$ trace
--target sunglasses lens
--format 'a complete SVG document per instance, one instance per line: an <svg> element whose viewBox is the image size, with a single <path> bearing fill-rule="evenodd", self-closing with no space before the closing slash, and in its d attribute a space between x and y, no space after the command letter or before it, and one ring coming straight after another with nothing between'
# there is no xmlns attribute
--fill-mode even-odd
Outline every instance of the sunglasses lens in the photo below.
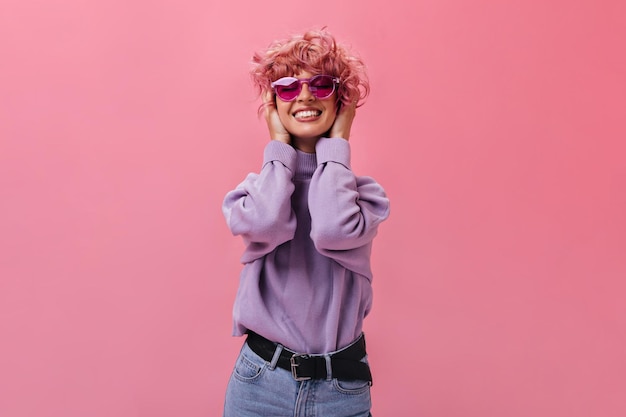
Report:
<svg viewBox="0 0 626 417"><path fill-rule="evenodd" d="M292 83L287 85L276 85L275 90L276 94L284 101L290 101L294 99L299 95L300 91L300 85L297 80Z"/></svg>
<svg viewBox="0 0 626 417"><path fill-rule="evenodd" d="M335 87L335 83L333 77L325 75L317 76L312 78L310 82L310 86L312 90L317 98L326 98L330 96L334 91Z"/></svg>
<svg viewBox="0 0 626 417"><path fill-rule="evenodd" d="M299 80L293 77L284 77L271 84L272 85L277 96L284 101L292 101L298 97L302 89L302 82L307 82L311 92L316 98L323 99L329 97L335 90L335 78L328 75L319 75L313 77L309 80Z"/></svg>

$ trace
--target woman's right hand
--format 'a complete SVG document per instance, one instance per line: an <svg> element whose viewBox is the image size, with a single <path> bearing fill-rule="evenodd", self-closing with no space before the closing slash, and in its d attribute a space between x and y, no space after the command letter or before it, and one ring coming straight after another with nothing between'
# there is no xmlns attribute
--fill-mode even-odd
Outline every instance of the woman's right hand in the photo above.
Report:
<svg viewBox="0 0 626 417"><path fill-rule="evenodd" d="M268 127L271 139L279 141L287 144L291 144L291 136L281 122L275 105L272 91L268 90L263 94L263 99L265 106L265 117Z"/></svg>

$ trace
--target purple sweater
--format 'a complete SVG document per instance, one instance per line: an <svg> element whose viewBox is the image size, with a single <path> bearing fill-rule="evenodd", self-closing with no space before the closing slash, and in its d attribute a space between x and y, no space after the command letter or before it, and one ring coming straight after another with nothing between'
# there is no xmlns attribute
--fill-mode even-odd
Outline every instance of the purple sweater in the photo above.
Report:
<svg viewBox="0 0 626 417"><path fill-rule="evenodd" d="M292 350L303 353L328 353L346 346L360 335L364 318L371 308L372 298L370 257L372 242L378 226L389 215L389 202L381 186L370 177L356 177L350 169L350 147L348 141L338 138L323 138L318 141L315 154L307 154L281 142L271 140L264 150L264 162L260 174L250 174L237 188L226 195L222 209L232 234L242 236L246 247L241 260L244 265L234 306L234 336L241 336L249 329Z"/></svg>

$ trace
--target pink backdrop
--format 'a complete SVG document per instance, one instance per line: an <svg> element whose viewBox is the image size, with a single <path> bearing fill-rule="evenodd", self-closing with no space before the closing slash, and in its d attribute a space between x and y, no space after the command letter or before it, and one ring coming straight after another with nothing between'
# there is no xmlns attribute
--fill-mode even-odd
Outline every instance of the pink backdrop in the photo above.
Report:
<svg viewBox="0 0 626 417"><path fill-rule="evenodd" d="M1 0L0 23L0 415L4 417L220 416L225 386L241 341L230 336L230 312L237 284L242 243L229 234L220 211L222 195L258 166L267 137L247 73L251 53L287 33L324 25L359 51L369 66L373 89L369 102L358 113L352 140L355 171L373 176L385 186L392 201L392 215L374 243L375 307L366 324L375 379L373 394L375 416L479 417L521 416L622 417L626 414L626 252L625 3L621 1L390 0L383 2L321 0L311 3L278 1Z"/></svg>

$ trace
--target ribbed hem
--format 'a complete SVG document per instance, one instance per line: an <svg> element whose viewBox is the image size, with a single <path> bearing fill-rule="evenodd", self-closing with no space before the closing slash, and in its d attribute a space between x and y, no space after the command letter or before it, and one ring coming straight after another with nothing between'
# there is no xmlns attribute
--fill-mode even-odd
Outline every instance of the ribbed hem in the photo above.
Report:
<svg viewBox="0 0 626 417"><path fill-rule="evenodd" d="M321 138L316 145L317 163L322 164L328 162L335 162L344 165L346 168L351 169L350 164L350 146L347 140L340 138Z"/></svg>
<svg viewBox="0 0 626 417"><path fill-rule="evenodd" d="M264 150L264 157L263 166L268 163L273 161L277 161L281 163L291 171L296 172L296 151L292 146L276 140L271 140L266 146Z"/></svg>

